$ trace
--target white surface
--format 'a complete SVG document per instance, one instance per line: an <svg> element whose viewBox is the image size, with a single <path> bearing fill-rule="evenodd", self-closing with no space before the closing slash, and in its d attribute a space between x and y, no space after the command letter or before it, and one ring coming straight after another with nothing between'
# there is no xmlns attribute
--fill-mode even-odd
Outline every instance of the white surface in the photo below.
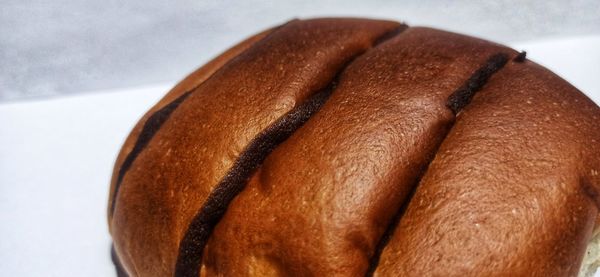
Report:
<svg viewBox="0 0 600 277"><path fill-rule="evenodd" d="M106 225L106 210L109 179L116 154L125 136L136 121L168 88L164 86L138 89L120 93L108 93L36 102L0 105L0 262L0 276L113 276L114 272L109 257L109 238Z"/></svg>
<svg viewBox="0 0 600 277"><path fill-rule="evenodd" d="M504 42L511 42L565 36L600 35L600 0L496 0L491 1L405 0L288 0L284 1L270 0L126 0L1 0L0 8L0 101L52 95L76 94L102 89L128 87L168 81L177 79L226 47L260 30L285 22L294 17L353 16L402 20L414 26L423 24Z"/></svg>
<svg viewBox="0 0 600 277"><path fill-rule="evenodd" d="M145 111L160 98L171 85L161 85L111 93L94 94L51 100L3 104L0 108L0 276L112 276L114 272L109 256L110 239L107 232L106 213L109 180L114 160L122 142L132 126ZM600 80L597 75L600 68L600 37L587 37L540 42L516 44L514 48L527 50L530 58L550 68L571 82L599 103L600 99Z"/></svg>

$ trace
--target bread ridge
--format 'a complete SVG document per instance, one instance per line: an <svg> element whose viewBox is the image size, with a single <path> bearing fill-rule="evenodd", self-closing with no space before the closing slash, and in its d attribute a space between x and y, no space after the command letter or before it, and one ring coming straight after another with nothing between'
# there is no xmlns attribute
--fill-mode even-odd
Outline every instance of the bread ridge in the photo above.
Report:
<svg viewBox="0 0 600 277"><path fill-rule="evenodd" d="M428 116L436 120L430 122L436 122L424 129L417 127L417 134L411 134L417 138L426 138L425 140L436 137L433 141L428 142L430 145L423 148L429 149L421 152L416 156L409 156L413 158L409 159L410 163L416 163L410 166L411 170L418 170L419 168L429 168L428 164L433 160L435 165L439 162L434 162L442 155L438 150L439 143L446 144L447 135L439 135L445 132L454 132L455 115L461 123L463 117L469 118L472 108L469 103L473 98L475 102L475 107L481 105L481 97L477 94L473 97L473 93L464 93L464 89L472 86L468 85L469 81L467 79L472 79L478 72L473 71L479 67L479 69L485 68L485 65L481 67L481 62L474 63L476 66L470 67L472 70L468 72L471 74L471 78L458 78L456 72L461 66L465 66L465 61L468 61L469 59L481 61L487 59L489 61L495 52L496 54L500 53L497 50L483 53L477 47L482 47L481 45L486 45L495 49L505 49L510 56L506 59L511 67L521 66L516 64L525 64L527 67L533 67L532 71L544 71L536 65L525 59L524 54L518 54L512 50L502 47L499 45L452 33L437 31L429 28L412 27L406 30L401 35L391 36L380 46L369 49L350 64L339 67L337 72L343 70L344 72L340 77L331 78L338 81L329 81L329 88L322 90L314 88L319 86L314 86L307 91L325 91L323 94L312 94L313 96L305 96L302 98L283 102L283 110L290 107L301 107L302 103L310 103L316 97L318 103L308 105L314 108L299 121L300 125L291 130L284 130L289 131L290 138L284 137L282 140L283 144L275 147L279 142L274 145L265 147L267 148L265 155L274 149L274 152L266 156L267 160L263 162L261 157L255 166L259 166L257 171L251 169L249 172L252 174L248 182L248 188L241 191L241 194L235 198L228 210L221 209L226 214L222 221L217 224L216 236L211 236L209 240L209 246L204 250L204 256L208 257L206 262L203 258L202 264L198 263L198 266L202 266L202 275L223 274L223 273L236 274L254 272L254 275L262 275L275 274L275 275L306 275L317 274L317 275L335 275L335 274L354 275L366 271L371 273L375 272L376 276L386 276L390 274L389 272L385 274L382 271L376 271L383 267L388 269L398 267L398 264L393 265L388 262L384 262L383 266L377 266L379 264L373 260L379 255L373 252L378 247L375 246L381 244L381 251L389 250L385 243L381 243L380 236L387 229L390 233L389 237L392 242L402 241L404 239L394 238L394 233L399 232L390 222L391 214L395 214L401 209L400 206L406 203L407 208L412 216L414 208L409 206L414 206L410 191L416 188L415 192L418 199L423 194L418 191L423 190L420 185L417 187L416 184L422 182L420 174L406 176L407 173L390 173L390 172L401 172L396 168L402 165L406 166L406 163L400 162L403 158L389 164L396 164L396 167L393 168L385 164L387 161L382 162L375 159L376 156L369 156L370 148L367 143L360 152L356 151L355 159L361 159L365 157L372 157L367 159L374 159L375 164L384 164L381 168L372 172L380 171L392 176L394 174L400 174L402 177L385 177L385 178L392 178L388 180L406 179L406 189L400 193L404 200L389 200L391 196L380 196L372 198L374 202L383 201L385 207L390 210L385 212L388 215L382 216L381 208L375 210L379 212L368 212L370 207L374 207L374 203L371 206L362 206L357 204L343 204L343 203L361 203L359 202L339 202L342 210L330 210L334 211L329 218L311 217L313 210L309 209L305 217L315 219L313 221L320 221L320 228L324 228L323 230L331 229L328 234L341 236L340 239L327 235L322 237L331 240L332 243L327 247L333 247L333 245L341 245L343 244L335 244L340 240L347 240L350 243L349 249L346 246L340 248L327 248L323 245L314 247L308 241L306 244L303 242L293 247L274 246L282 241L299 241L302 240L303 234L274 239L272 238L261 241L258 245L256 241L252 242L251 238L247 244L237 242L242 242L254 236L257 237L259 234L291 234L289 231L293 231L293 229L303 230L310 227L311 225L296 224L301 221L298 221L292 224L295 221L288 221L292 219L304 216L299 212L298 215L294 215L294 212L278 212L277 210L279 207L286 207L288 209L293 206L286 206L288 203L294 203L294 199L302 199L302 197L308 195L307 193L294 193L283 198L273 196L281 191L281 187L285 184L297 184L296 186L301 186L302 182L297 181L306 179L307 177L296 178L296 181L284 182L285 178L281 177L281 174L297 174L297 169L311 171L309 164L300 162L290 162L284 158L287 155L292 156L295 150L292 146L299 145L307 148L310 143L302 142L302 138L313 132L316 139L327 137L325 130L333 130L333 132L342 132L346 125L343 124L333 124L328 127L316 122L331 120L337 122L335 117L326 119L327 114L336 115L337 112L337 117L344 118L345 116L340 115L353 114L346 110L342 113L344 106L351 102L349 99L343 100L343 95L357 96L357 91L360 91L362 82L360 78L355 78L362 74L373 75L365 79L366 93L372 93L378 86L374 81L367 80L389 81L393 77L385 76L385 74L374 74L376 70L381 69L381 71L389 73L401 67L401 63L406 61L398 60L391 63L387 71L382 69L387 66L384 61L383 66L377 65L378 55L384 55L379 52L380 48L390 47L395 40L403 39L398 37L406 37L419 32L431 32L424 36L423 41L439 39L440 33L453 35L444 40L449 45L450 50L452 47L458 47L457 49L469 49L468 46L461 47L456 45L459 44L460 39L466 40L466 46L469 41L473 43L471 52L456 54L456 57L448 56L447 52L428 51L426 43L413 48L407 48L406 52L422 50L426 55L414 59L423 58L427 59L427 52L433 56L429 57L432 60L456 59L447 66L437 66L430 63L423 63L424 70L421 72L416 66L417 70L406 73L409 81L411 77L416 80L420 74L433 80L431 86L445 84L446 88L442 94L451 93L453 90L446 89L453 86L452 84L457 84L457 81L449 82L443 78L444 75L440 73L433 74L437 69L439 72L448 72L443 74L447 74L456 80L462 80L467 82L463 85L463 93L460 94L466 96L467 101L451 101L447 103L440 100L433 101L431 99L425 98L418 101L406 101L413 105L406 105L402 107L416 109L425 107L438 107L424 114L421 113L422 118L428 118ZM143 220L132 221L131 216L127 216L125 221L122 216L115 221L110 214L109 221L114 238L120 239L115 241L118 256L125 255L129 260L124 262L124 265L131 274L136 275L163 275L173 269L168 269L173 266L168 260L172 260L173 251L168 249L173 249L172 245L168 248L160 248L161 253L147 253L148 251L140 251L141 248L132 244L136 239L124 233L119 228L133 224L135 225L145 224ZM588 142L590 137L598 137L598 132L590 131L590 122L596 119L597 122L598 108L593 103L590 105L591 100L580 96L576 89L574 90L568 86L565 81L551 74L544 75L552 83L559 84L554 89L555 91L569 91L558 99L566 99L565 101L575 99L584 106L576 109L584 111L580 113L576 111L573 114L581 118L583 123L581 123L583 131L574 131L583 139L572 143L571 145L580 144L587 139ZM587 218L578 226L588 226L575 228L578 235L578 243L566 244L566 253L583 253L585 245L581 243L591 238L591 229L595 229L589 226L595 226L590 222L590 218L597 218L597 209L590 196L585 193L585 187L583 191L573 191L573 189L582 189L575 186L567 185L564 190L573 192L574 198L578 203L586 203L582 206L588 215L579 218ZM155 159L144 158L144 161L138 164L135 171L144 170L144 171L157 172L159 179L150 182L154 186L163 183L166 184L173 182L168 180L175 180L175 178L168 176L162 177L159 169L162 165L159 163L165 157L160 155L167 155L171 152L171 147L163 141L167 141L164 136L159 136L158 140L154 137L152 139L154 143L150 151ZM183 94L183 103L189 95L186 96L185 90L177 90L179 94L171 94L170 102L163 99L157 106L161 105L152 109L157 109L148 113L138 124L128 139L119 157L118 163L115 165L115 174L113 174L113 188L116 181L118 179L117 165L122 164L126 158L126 153L131 152L135 148L132 143L134 137L139 136L140 133L143 133L143 121L147 122L157 112L178 100L174 100L173 95L176 95L181 98ZM597 173L594 175L594 170L597 170L599 163L596 158L590 158L589 155L583 154L585 162L577 165L577 172L589 171L581 176L594 192L598 183ZM324 162L322 160L332 159L331 162L344 158L345 156L340 150L327 150L331 152L324 151L321 155L315 155L312 157L302 150L295 160L305 158L308 162ZM241 203L245 203L243 199L249 198L249 195L255 197L255 201L249 203L268 203L264 201L272 201L268 199L279 199L279 201L274 201L271 207L275 208L265 210L270 212L260 214L257 206L243 206ZM328 221L345 215L344 208L357 211L366 210L365 216L358 217L356 220L337 221L329 224ZM133 191L126 193L127 196L119 196L128 201L131 199L138 203L150 201L157 196L150 197L139 190L133 194ZM308 259L314 259L310 261L298 260L298 258L286 257L288 251L298 251L298 255L301 255L305 249L324 250L319 254L305 254L302 256ZM378 104L370 104L369 102L364 102L364 106L359 106L357 110L373 106L373 113L382 113L382 109L389 109L391 104L383 102L374 102ZM552 267L543 261L536 261L528 265L531 268L536 268L536 262L540 267L543 267L546 272L566 272L563 268ZM163 256L164 255L172 257L167 259L167 263L151 265L143 259L148 259L144 256ZM590 243L589 259L596 259L596 262L588 262L586 257L585 262L582 263L581 274L584 274L585 269L598 264L597 257L594 256L592 247L593 243ZM183 268L183 272L175 273L176 276L195 276L200 269L190 268L188 264L185 264L179 268ZM226 157L224 160L231 160L223 164L235 164L243 155L230 153L230 151L222 151L220 155L230 155L234 157ZM252 127L248 127L250 132L233 133L232 135L246 136L250 138L260 137L260 129L252 130ZM352 228L346 228L345 224L351 224L347 226L361 225L363 222L376 222L371 227L356 229L357 231L347 232L346 230L351 230ZM168 211L168 213L173 214L168 216L174 218L162 224L182 224L180 219L175 219L180 212L174 209ZM577 255L560 256L562 264L564 261L574 261L576 264L578 260L581 261L582 257ZM155 210L146 213L146 220L165 220L167 217L162 216L155 217ZM402 220L407 220L403 211L398 214L401 231L407 228L406 224L402 225ZM482 88L485 94L489 89L485 83L490 76L485 77L480 88L471 89L474 92ZM162 235L158 233L147 233L150 234L143 237L145 239L150 239L149 243L156 238L160 238ZM132 206L128 204L130 208L125 209L134 216L137 213L139 214L139 206ZM350 137L350 142L353 138L356 144L365 143L360 140L360 131ZM398 132L398 130L390 131L390 128L375 129L378 132L386 130L386 132L397 132L396 139L399 134L407 135L411 133ZM241 144L232 148L234 152L243 153L246 147ZM268 221L261 223L261 219L276 218L275 222L279 224L269 226ZM237 262L237 258L241 253L249 257L249 261ZM294 108L286 113L278 113L282 116L269 118L285 119L286 114L294 114ZM337 144L344 144L344 135L334 136ZM227 71L231 70L221 66L222 74L214 78L217 79L228 74ZM182 237L185 232L184 227L174 227L179 233L177 236ZM250 48L259 47L254 44L257 42L254 42L246 48L240 51L239 56ZM344 170L344 163L336 165L339 170L334 170L339 172L352 172ZM178 112L180 117L182 114L189 114L189 108L187 112L183 112L176 106L172 112ZM389 189L377 189L373 191L385 194L391 194ZM392 146L386 146L386 143L379 146L386 154ZM364 179L356 179L361 182L368 179L365 174L352 173ZM598 144L592 139L592 151L598 151ZM188 77L186 80L191 80L191 82L203 83L204 80L197 82L193 80L200 80L202 78ZM377 177L374 184L384 183L384 177ZM260 251L250 249L249 246L257 245L263 247ZM348 77L353 68L359 71L359 74L352 75L356 77ZM571 267L567 269L569 276L578 273ZM327 210L329 206L326 203L321 203L319 209ZM140 178L139 173L134 173L136 175L128 177L134 181ZM407 252L395 250L393 254L402 256ZM416 83L413 87L414 91L423 88ZM514 273L519 272L515 268L504 268ZM256 195L263 195L263 200L256 201ZM166 189L165 198L174 193ZM455 85L455 95L462 89ZM191 123L179 124L177 128L184 128L184 126ZM329 184L337 184L339 179L328 179L334 181ZM447 267L446 269L450 272L458 267ZM185 200L180 205L188 205L190 200ZM279 74L275 66L275 70L267 74ZM202 88L195 87L188 91L202 90ZM328 19L328 24L333 24L335 19ZM362 122L359 116L353 119L357 122ZM329 178L327 174L317 175L323 178ZM177 129L163 130L161 132L172 132ZM448 97L440 97L439 95L434 99L448 99ZM329 200L329 203L337 203L334 198ZM233 262L223 262L224 259L232 259ZM417 274L419 267L416 266L416 270L410 273ZM198 236L191 236L190 240L194 241ZM475 267L475 271L483 272L482 269ZM264 245L269 245L273 249L264 248ZM415 236L418 238L422 232L417 232ZM387 91L388 96L394 94L391 91ZM409 144L417 140L406 140ZM288 164L288 166L277 166L277 164ZM190 174L183 171L183 173L178 173L175 171L175 174ZM338 197L343 197L344 193L337 194ZM133 255L127 251L134 250L135 253ZM422 170L428 175L430 170ZM113 228L119 229L117 232L113 233ZM384 259L390 260L390 254L386 254L388 257ZM439 89L432 93L441 93ZM367 167L362 169L369 171L370 167ZM319 236L313 236L313 239L317 240ZM560 100L557 105L564 105ZM461 108L466 107L466 111L463 112ZM362 63L364 69L358 67ZM156 208L163 209L160 204ZM417 223L416 227L408 227L408 228L419 228ZM332 94L332 99L329 99L329 94ZM370 115L368 114L364 115L368 119ZM263 126L273 126L263 123ZM222 128L228 128L226 123ZM322 186L328 184L325 180ZM352 193L347 195L357 195L357 193ZM132 265L132 260L138 260ZM327 265L319 265L320 263L327 263ZM461 102L460 105L451 104ZM218 161L218 157L211 158ZM190 193L184 189L183 193ZM381 199L388 199L388 203ZM343 178L352 178L345 175ZM242 229L235 226L244 226ZM372 137L372 135L366 135L365 137ZM234 230L232 234L226 233ZM245 178L240 178L241 183ZM207 205L205 200L202 205ZM363 123L357 123L360 127ZM396 140L395 144L402 140ZM218 191L213 189L211 193ZM561 222L555 226L561 226ZM175 243L181 243L174 239ZM222 268L216 268L216 264ZM331 149L342 149L342 148L331 148ZM228 204L228 203L217 203L217 204ZM392 259L402 260L398 258L392 258ZM400 116L402 113L398 113L397 116ZM162 178L163 181L156 181ZM253 221L255 218L260 221ZM562 253L562 250L555 253ZM395 78L397 75L391 74ZM395 124L405 124L401 122ZM301 174L296 176L306 176ZM592 216L595 211L596 216ZM291 226L282 228L281 226ZM447 104L448 107L442 107ZM316 149L319 149L318 143ZM371 185L374 188L378 186ZM355 192L361 192L360 189ZM239 214L232 217L233 214ZM318 170L313 172L314 175ZM426 179L431 177L425 176ZM441 183L447 182L442 180ZM260 42L262 39L256 40ZM453 137L461 137L458 135ZM117 227L113 227L115 223ZM276 228L272 226L280 226ZM548 245L548 241L544 245ZM523 266L519 270L523 270ZM377 38L374 43L377 43ZM358 252L355 249L360 249ZM375 52L377 55L371 53ZM495 77L491 76L493 80ZM206 77L208 79L213 77ZM215 87L211 85L206 86ZM379 125L379 126L386 126L386 125ZM423 130L430 130L430 131L423 131ZM181 248L179 253L181 255ZM356 253L363 253L358 255ZM364 195L370 195L374 193ZM458 251L456 253L462 253Z"/></svg>
<svg viewBox="0 0 600 277"><path fill-rule="evenodd" d="M176 250L187 225L212 188L235 160L248 141L278 118L302 102L311 94L326 86L341 67L350 59L372 45L380 36L401 26L396 22L349 19L319 19L291 22L280 28L265 40L261 40L214 74L185 99L172 113L138 157L125 176L118 197L127 201L117 200L111 230L115 243L115 249L125 267L133 275L155 274L162 275L171 275L177 254ZM187 170L189 175L177 173L182 166L199 167L205 171ZM212 153L227 153L232 155L219 160L210 159ZM196 147L195 141L203 141L204 147ZM181 199L175 201L169 195ZM154 243L148 243L147 239L153 239ZM162 147L169 147L165 153Z"/></svg>

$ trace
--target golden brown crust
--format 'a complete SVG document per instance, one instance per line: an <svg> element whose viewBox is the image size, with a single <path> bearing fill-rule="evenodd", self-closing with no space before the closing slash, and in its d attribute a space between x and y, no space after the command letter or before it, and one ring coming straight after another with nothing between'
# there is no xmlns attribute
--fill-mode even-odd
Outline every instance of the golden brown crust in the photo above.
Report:
<svg viewBox="0 0 600 277"><path fill-rule="evenodd" d="M552 276L575 275L598 216L600 173L600 109L568 83L510 49L487 41L426 28L410 28L390 38L391 31L404 29L398 22L350 19L317 19L292 22L246 40L185 79L143 117L124 145L115 167L111 196L116 195L114 208L109 205L109 219L117 256L131 276L331 276L358 276L372 273L376 276L455 276L459 275ZM278 140L289 138L279 146L268 137L281 130ZM198 232L210 237L206 248L197 236ZM215 208L214 200L227 199ZM136 159L126 160L135 149ZM238 184L227 184L233 178Z"/></svg>
<svg viewBox="0 0 600 277"><path fill-rule="evenodd" d="M119 174L119 170L122 165L124 160L133 148L145 123L150 116L185 93L198 86L231 59L235 57L244 51L252 45L266 36L274 29L269 29L248 38L224 52L193 72L181 81L173 88L140 119L127 138L118 156L114 166L109 197L109 209L108 213L109 217L109 225L111 224L112 213L111 208L117 179Z"/></svg>
<svg viewBox="0 0 600 277"><path fill-rule="evenodd" d="M180 242L190 222L209 194L224 176L242 151L254 137L313 93L327 86L339 70L351 59L372 45L377 38L400 25L394 22L347 19L317 19L304 21L293 21L276 30L272 34L256 43L218 71L192 92L167 119L127 172L120 187L112 221L112 234L115 241L115 248L125 266L134 276L172 276Z"/></svg>
<svg viewBox="0 0 600 277"><path fill-rule="evenodd" d="M591 151L597 123L598 108L571 86L550 72L530 62L509 64L495 75L462 113L431 164L383 254L375 276L497 276L576 276L597 215L597 208L586 192L586 175L599 165L597 152Z"/></svg>
<svg viewBox="0 0 600 277"><path fill-rule="evenodd" d="M342 76L337 88L324 107L290 138L273 152L250 181L246 189L230 205L226 214L217 227L207 248L205 265L208 275L222 274L232 276L247 272L268 272L283 276L359 276L365 274L377 243L396 212L402 204L453 122L454 116L446 106L447 98L459 87L491 56L500 52L511 53L508 49L483 41L450 33L424 28L410 28L389 41L367 52L350 65Z"/></svg>

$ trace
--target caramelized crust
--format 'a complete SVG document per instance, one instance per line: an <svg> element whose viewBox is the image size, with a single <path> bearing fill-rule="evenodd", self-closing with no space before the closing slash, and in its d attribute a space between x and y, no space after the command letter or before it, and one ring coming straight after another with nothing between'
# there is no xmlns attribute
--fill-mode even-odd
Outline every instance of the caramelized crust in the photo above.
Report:
<svg viewBox="0 0 600 277"><path fill-rule="evenodd" d="M312 94L327 86L340 69L355 56L365 51L382 35L399 27L398 23L384 21L345 19L318 19L303 21L292 21L259 41L228 62L189 94L169 116L152 137L125 174L117 195L112 221L111 232L115 241L115 249L126 269L134 276L172 276L179 251L179 243L185 234L190 223L210 193L224 176L252 139Z"/></svg>
<svg viewBox="0 0 600 277"><path fill-rule="evenodd" d="M140 134L149 117L151 116L186 93L190 92L197 87L232 58L236 56L267 35L272 32L272 28L250 37L224 52L203 66L193 72L181 81L173 88L156 104L140 119L127 138L117 158L113 172L109 197L109 225L113 221L111 220L114 207L114 198L116 191L116 187L121 185L117 181L120 175L125 175L119 171L123 170L123 164L128 156L133 156L132 151L139 139Z"/></svg>
<svg viewBox="0 0 600 277"><path fill-rule="evenodd" d="M509 64L491 78L489 82L458 117L457 121L427 171L388 245L384 250L375 276L576 276L598 212L596 204L586 192L586 185L598 184L596 178L593 184L588 177L600 166L596 138L598 138L598 108L574 88L550 72L530 62Z"/></svg>
<svg viewBox="0 0 600 277"><path fill-rule="evenodd" d="M600 109L568 83L507 47L474 38L427 28L409 28L396 22L360 19L295 20L247 39L184 79L142 118L123 145L114 169L109 206L109 223L114 242L113 259L122 269L119 276L535 276L575 276L598 217L600 174Z"/></svg>
<svg viewBox="0 0 600 277"><path fill-rule="evenodd" d="M359 276L365 274L377 243L396 212L402 204L453 122L454 114L446 106L447 99L456 90L491 56L500 52L512 53L508 49L483 41L450 33L423 28L411 28L364 54L349 66L342 76L337 88L325 106L289 139L275 150L249 182L248 186L231 204L226 214L217 227L208 246L205 265L208 275L222 274L226 276L250 275L313 276Z"/></svg>

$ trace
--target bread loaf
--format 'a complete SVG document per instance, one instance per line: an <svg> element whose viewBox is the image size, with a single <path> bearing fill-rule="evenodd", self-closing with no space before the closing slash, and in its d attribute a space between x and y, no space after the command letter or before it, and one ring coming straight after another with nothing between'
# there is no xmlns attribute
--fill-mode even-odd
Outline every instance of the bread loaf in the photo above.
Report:
<svg viewBox="0 0 600 277"><path fill-rule="evenodd" d="M508 47L455 33L379 20L339 18L331 19L294 20L247 39L184 79L141 119L124 144L115 164L108 208L108 218L119 275L127 276L574 276L593 271L598 262L595 248L590 248L590 260L582 261L598 220L600 174L600 109L572 85Z"/></svg>

